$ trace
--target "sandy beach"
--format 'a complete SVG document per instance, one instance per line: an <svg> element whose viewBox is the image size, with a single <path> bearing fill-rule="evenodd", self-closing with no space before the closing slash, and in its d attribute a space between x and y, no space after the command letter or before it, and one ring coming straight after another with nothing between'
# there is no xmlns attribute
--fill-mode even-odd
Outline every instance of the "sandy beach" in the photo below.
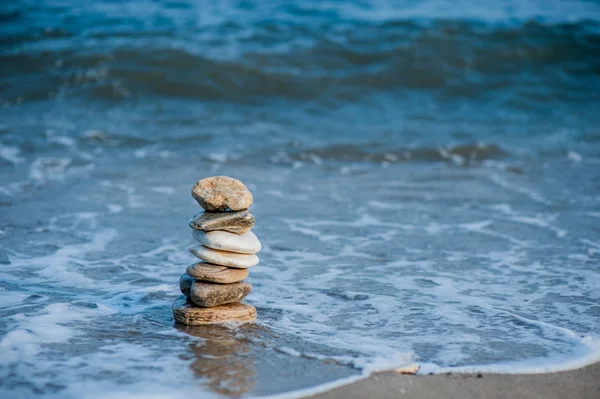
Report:
<svg viewBox="0 0 600 399"><path fill-rule="evenodd" d="M512 398L549 398L591 399L600 398L600 362L583 368L561 372L541 374L450 374L426 376L405 375L394 372L378 373L365 380L337 388L311 397L316 399L381 398L417 398L421 399L432 398L484 398L489 399Z"/></svg>

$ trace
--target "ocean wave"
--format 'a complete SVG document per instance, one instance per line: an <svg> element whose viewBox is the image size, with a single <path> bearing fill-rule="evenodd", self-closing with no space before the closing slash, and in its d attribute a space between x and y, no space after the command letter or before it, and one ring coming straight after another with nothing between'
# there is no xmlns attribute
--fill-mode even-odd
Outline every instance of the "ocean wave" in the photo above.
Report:
<svg viewBox="0 0 600 399"><path fill-rule="evenodd" d="M263 22L250 26L225 23L205 31L192 31L185 37L182 32L164 31L138 33L120 30L64 39L71 34L58 28L47 32L64 32L58 35L30 32L32 38L3 47L3 75L7 78L5 99L41 100L55 94L92 97L107 100L120 100L139 95L152 95L238 103L251 103L280 99L295 101L359 101L370 95L382 92L400 94L405 90L436 90L443 96L454 98L480 98L509 89L512 101L546 102L558 98L564 101L580 101L584 98L595 98L600 76L600 65L595 55L600 47L600 23L591 20L572 23L546 23L534 21L515 25L490 25L475 21L451 20L416 21L399 20L376 23L364 21L329 25L298 26L285 22Z"/></svg>
<svg viewBox="0 0 600 399"><path fill-rule="evenodd" d="M503 158L510 155L507 151L494 144L476 143L443 147L426 147L399 149L388 149L384 151L368 150L363 146L355 144L335 144L322 147L303 150L287 153L278 153L271 158L272 163L292 163L298 161L314 163L318 164L324 161L359 162L390 163L411 162L448 162L460 165L467 165L478 162Z"/></svg>

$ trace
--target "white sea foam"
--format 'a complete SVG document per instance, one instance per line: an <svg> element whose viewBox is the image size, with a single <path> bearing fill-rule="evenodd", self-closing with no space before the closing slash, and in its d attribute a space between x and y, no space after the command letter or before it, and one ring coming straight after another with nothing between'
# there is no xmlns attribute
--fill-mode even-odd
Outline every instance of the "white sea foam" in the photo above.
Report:
<svg viewBox="0 0 600 399"><path fill-rule="evenodd" d="M109 210L110 213L118 213L122 212L123 208L121 205L115 204L107 204L107 206Z"/></svg>
<svg viewBox="0 0 600 399"><path fill-rule="evenodd" d="M51 130L50 130L46 132L46 135L48 142L52 143L56 143L70 148L75 148L76 144L75 140L71 137L66 136L62 135L57 135L55 131Z"/></svg>
<svg viewBox="0 0 600 399"><path fill-rule="evenodd" d="M38 183L43 183L49 180L56 180L64 178L65 171L72 161L72 158L56 158L40 157L33 162L30 168L29 178Z"/></svg>
<svg viewBox="0 0 600 399"><path fill-rule="evenodd" d="M453 2L446 0L433 0L420 2L406 6L401 7L393 3L387 3L382 6L372 8L367 10L363 7L357 7L350 5L344 8L344 13L351 16L381 21L429 18L437 17L450 19L454 18L485 21L495 23L501 23L510 20L518 20L525 21L539 19L556 22L573 22L591 19L596 21L600 20L600 9L595 3L575 2L568 2L567 8L561 7L547 7L535 2L512 2L500 1L484 5L479 3L466 3L461 5L460 10L453 6Z"/></svg>
<svg viewBox="0 0 600 399"><path fill-rule="evenodd" d="M544 203L542 204L550 205L552 202L545 198L541 195L533 190L525 187L512 184L498 174L493 173L489 175L490 180L502 187L509 190L522 194L537 202Z"/></svg>
<svg viewBox="0 0 600 399"><path fill-rule="evenodd" d="M157 187L152 187L151 190L157 193L165 194L170 195L174 193L175 191L176 190L172 187L168 186L159 186Z"/></svg>
<svg viewBox="0 0 600 399"><path fill-rule="evenodd" d="M80 244L66 245L52 253L34 258L30 258L23 255L14 255L10 257L11 266L24 270L29 269L40 278L52 281L61 281L62 285L73 286L94 286L95 284L93 279L86 277L81 266L87 264L85 257L89 252L100 252L105 249L107 244L116 238L118 234L115 229L102 229L94 233L90 241ZM91 225L95 227L95 214L77 214L78 220L85 219L91 220Z"/></svg>
<svg viewBox="0 0 600 399"><path fill-rule="evenodd" d="M585 367L600 362L600 338L591 336L579 337L578 343L582 345L579 350L570 358L566 358L562 356L558 356L541 360L537 359L514 362L503 362L490 365L480 365L453 367L443 367L433 364L423 363L418 373L422 375L433 374L456 373L486 373L509 374L540 374L572 370Z"/></svg>
<svg viewBox="0 0 600 399"><path fill-rule="evenodd" d="M583 157L578 153L574 151L569 151L567 155L568 159L572 160L574 162L580 163L583 159Z"/></svg>
<svg viewBox="0 0 600 399"><path fill-rule="evenodd" d="M18 164L23 162L26 160L20 156L21 151L18 147L8 146L0 143L0 158L5 160L14 164Z"/></svg>
<svg viewBox="0 0 600 399"><path fill-rule="evenodd" d="M34 360L41 350L43 345L69 342L78 331L67 325L81 322L88 319L102 315L115 314L114 310L108 307L100 306L95 309L76 307L66 303L55 303L45 307L34 315L19 313L9 318L7 323L15 325L15 328L2 337L0 341L0 348L2 356L0 356L0 364L6 365L13 364L20 364L24 361L28 362Z"/></svg>

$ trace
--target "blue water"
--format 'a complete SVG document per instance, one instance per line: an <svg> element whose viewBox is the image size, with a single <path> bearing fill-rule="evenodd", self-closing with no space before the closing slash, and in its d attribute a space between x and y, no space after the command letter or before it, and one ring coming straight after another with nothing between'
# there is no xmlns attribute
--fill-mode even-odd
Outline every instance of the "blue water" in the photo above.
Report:
<svg viewBox="0 0 600 399"><path fill-rule="evenodd" d="M584 366L600 358L600 4L587 1L536 2L518 1L474 2L437 0L413 2L347 1L320 2L172 1L13 1L0 4L0 393L4 397L142 397L295 395L325 384L417 362L423 373L450 371L542 372ZM186 250L193 242L186 222L200 209L189 193L196 180L213 175L230 175L245 181L255 196L256 233L264 244L260 263L249 276L254 289L247 301L258 307L258 323L234 327L175 327L170 306L178 295L177 278L194 259Z"/></svg>

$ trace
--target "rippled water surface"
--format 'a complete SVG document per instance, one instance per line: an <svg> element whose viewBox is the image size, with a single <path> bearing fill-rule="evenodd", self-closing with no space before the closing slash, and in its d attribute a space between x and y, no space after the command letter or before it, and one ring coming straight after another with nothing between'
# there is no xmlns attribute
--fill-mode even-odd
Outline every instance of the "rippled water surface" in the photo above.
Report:
<svg viewBox="0 0 600 399"><path fill-rule="evenodd" d="M459 1L381 2L240 2L137 1L13 1L0 4L0 391L3 397L113 397L250 396L289 393L412 362L421 363L423 373L451 370L546 371L581 366L600 359L600 7L595 2L567 1L541 6L521 1L498 1L482 7ZM196 180L213 175L230 175L245 181L255 196L256 233L262 241L261 263L250 272L254 289L247 301L258 308L258 322L241 326L175 327L170 306L178 295L177 278L194 259L186 250L193 242L187 222L199 209L189 192Z"/></svg>

